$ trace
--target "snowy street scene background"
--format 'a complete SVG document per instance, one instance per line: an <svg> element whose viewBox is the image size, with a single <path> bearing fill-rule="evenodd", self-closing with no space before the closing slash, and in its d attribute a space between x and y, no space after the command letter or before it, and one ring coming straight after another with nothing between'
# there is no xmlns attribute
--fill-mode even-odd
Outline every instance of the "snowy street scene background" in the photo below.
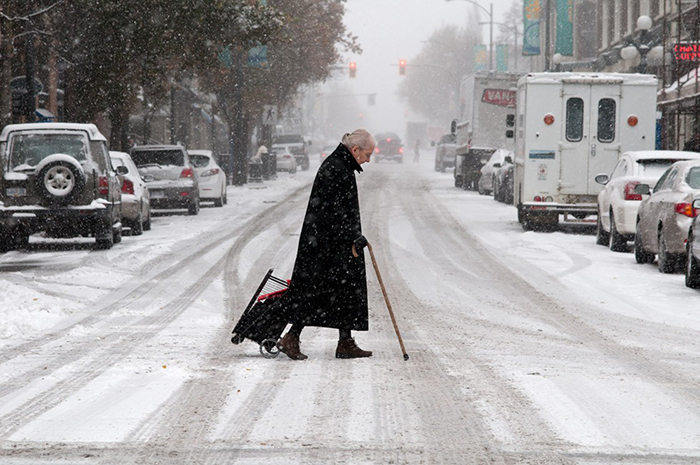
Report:
<svg viewBox="0 0 700 465"><path fill-rule="evenodd" d="M273 184L230 188L225 209L203 208L198 219L184 215L156 216L152 233L125 238L118 248L97 252L68 241L32 239L29 252L9 252L0 258L5 290L2 296L1 430L3 463L334 463L694 463L698 461L698 336L697 292L684 287L682 275L661 275L654 265L637 265L631 253L614 254L595 244L594 236L565 230L551 233L522 232L514 208L451 186L451 175L429 171L430 158L417 164L371 164L358 178L365 233L374 249L411 360L404 362L374 272L368 268L371 319L369 333L355 333L359 343L375 352L371 359L337 360L333 356L337 336L334 330L307 328L301 345L309 360L295 363L284 356L263 359L256 344L248 341L236 346L229 342L231 328L268 268L285 279L290 276L300 224L314 170L281 177Z"/></svg>
<svg viewBox="0 0 700 465"><path fill-rule="evenodd" d="M519 465L700 465L700 67L700 0L0 0L0 465ZM276 311L290 327L259 345L233 326L281 296ZM275 284L295 283L271 296L260 284L270 272Z"/></svg>

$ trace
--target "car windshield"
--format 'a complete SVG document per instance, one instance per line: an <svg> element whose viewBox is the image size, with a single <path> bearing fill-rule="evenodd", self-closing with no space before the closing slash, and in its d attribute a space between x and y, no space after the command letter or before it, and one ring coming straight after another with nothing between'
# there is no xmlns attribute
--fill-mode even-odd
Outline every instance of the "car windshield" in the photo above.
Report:
<svg viewBox="0 0 700 465"><path fill-rule="evenodd" d="M192 164L193 164L195 168L201 168L206 167L209 163L210 158L208 156L202 155L196 155L190 154L190 160Z"/></svg>
<svg viewBox="0 0 700 465"><path fill-rule="evenodd" d="M688 185L694 189L700 189L700 167L692 167L688 172L686 180Z"/></svg>
<svg viewBox="0 0 700 465"><path fill-rule="evenodd" d="M19 134L13 137L10 147L9 159L11 169L19 170L26 169L31 169L37 165L45 158L53 154L64 154L69 155L80 161L85 161L87 157L87 147L85 135L79 134L48 134L32 133L30 134Z"/></svg>
<svg viewBox="0 0 700 465"><path fill-rule="evenodd" d="M640 171L639 175L643 177L647 177L658 178L674 163L679 160L671 159L644 159L636 161L640 167L639 171Z"/></svg>
<svg viewBox="0 0 700 465"><path fill-rule="evenodd" d="M168 166L166 165L183 166L184 164L184 155L182 151L178 150L144 150L142 151L133 151L131 154L132 158L137 166L155 165Z"/></svg>

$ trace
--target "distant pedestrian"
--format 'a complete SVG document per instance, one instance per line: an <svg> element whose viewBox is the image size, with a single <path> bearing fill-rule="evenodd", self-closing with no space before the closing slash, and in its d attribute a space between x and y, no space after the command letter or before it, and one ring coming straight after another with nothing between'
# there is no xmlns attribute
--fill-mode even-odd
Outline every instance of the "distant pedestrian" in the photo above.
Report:
<svg viewBox="0 0 700 465"><path fill-rule="evenodd" d="M416 162L420 161L419 160L420 152L420 140L418 139L416 139L414 146L414 157L413 161Z"/></svg>
<svg viewBox="0 0 700 465"><path fill-rule="evenodd" d="M339 340L335 354L336 358L358 358L371 356L373 352L360 349L352 337L351 330L368 331L368 311L365 260L362 252L367 243L362 231L355 172L362 172L361 164L368 162L376 146L376 139L367 130L359 129L352 133L344 135L340 144L322 163L315 177L300 236L297 255L289 288L277 304L280 314L287 315L292 326L277 344L278 349L293 360L303 360L308 357L300 351L299 342L300 335L305 325L339 329ZM353 245L359 256L355 257L352 252Z"/></svg>

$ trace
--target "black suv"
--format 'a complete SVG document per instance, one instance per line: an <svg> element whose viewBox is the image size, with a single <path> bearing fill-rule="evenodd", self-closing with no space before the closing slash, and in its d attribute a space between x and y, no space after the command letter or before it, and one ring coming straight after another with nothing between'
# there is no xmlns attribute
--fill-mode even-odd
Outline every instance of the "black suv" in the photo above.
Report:
<svg viewBox="0 0 700 465"><path fill-rule="evenodd" d="M374 158L375 162L387 160L395 161L399 163L403 163L403 145L401 140L397 134L390 132L380 133L375 136L377 143L375 150Z"/></svg>
<svg viewBox="0 0 700 465"><path fill-rule="evenodd" d="M280 134L273 136L271 150L279 149L286 146L294 157L295 157L296 163L302 170L308 170L310 165L309 160L307 145L301 134Z"/></svg>
<svg viewBox="0 0 700 465"><path fill-rule="evenodd" d="M187 209L189 215L198 215L200 207L198 175L191 162L185 147L178 145L143 145L132 147L130 154L149 190L151 207L157 209Z"/></svg>
<svg viewBox="0 0 700 465"><path fill-rule="evenodd" d="M28 244L30 235L43 230L48 237L94 236L98 248L111 248L113 243L121 241L121 183L111 163L105 138L93 124L57 123L7 124L0 135L0 249L25 248Z"/></svg>

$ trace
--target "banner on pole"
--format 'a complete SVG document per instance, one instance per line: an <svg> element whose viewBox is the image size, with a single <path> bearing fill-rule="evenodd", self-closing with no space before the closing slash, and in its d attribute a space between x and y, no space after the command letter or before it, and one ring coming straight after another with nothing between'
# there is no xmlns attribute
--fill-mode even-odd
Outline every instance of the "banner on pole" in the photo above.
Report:
<svg viewBox="0 0 700 465"><path fill-rule="evenodd" d="M524 0L523 9L523 25L524 29L522 54L525 56L533 56L541 54L540 45L540 24L541 0Z"/></svg>
<svg viewBox="0 0 700 465"><path fill-rule="evenodd" d="M486 45L474 45L474 62L473 71L483 71L487 70L488 66L488 58L487 49Z"/></svg>
<svg viewBox="0 0 700 465"><path fill-rule="evenodd" d="M507 72L509 67L508 66L509 57L508 44L496 44L496 70L500 72Z"/></svg>
<svg viewBox="0 0 700 465"><path fill-rule="evenodd" d="M574 13L573 0L557 0L556 19L556 32L555 53L559 53L566 56L573 56L573 15Z"/></svg>

